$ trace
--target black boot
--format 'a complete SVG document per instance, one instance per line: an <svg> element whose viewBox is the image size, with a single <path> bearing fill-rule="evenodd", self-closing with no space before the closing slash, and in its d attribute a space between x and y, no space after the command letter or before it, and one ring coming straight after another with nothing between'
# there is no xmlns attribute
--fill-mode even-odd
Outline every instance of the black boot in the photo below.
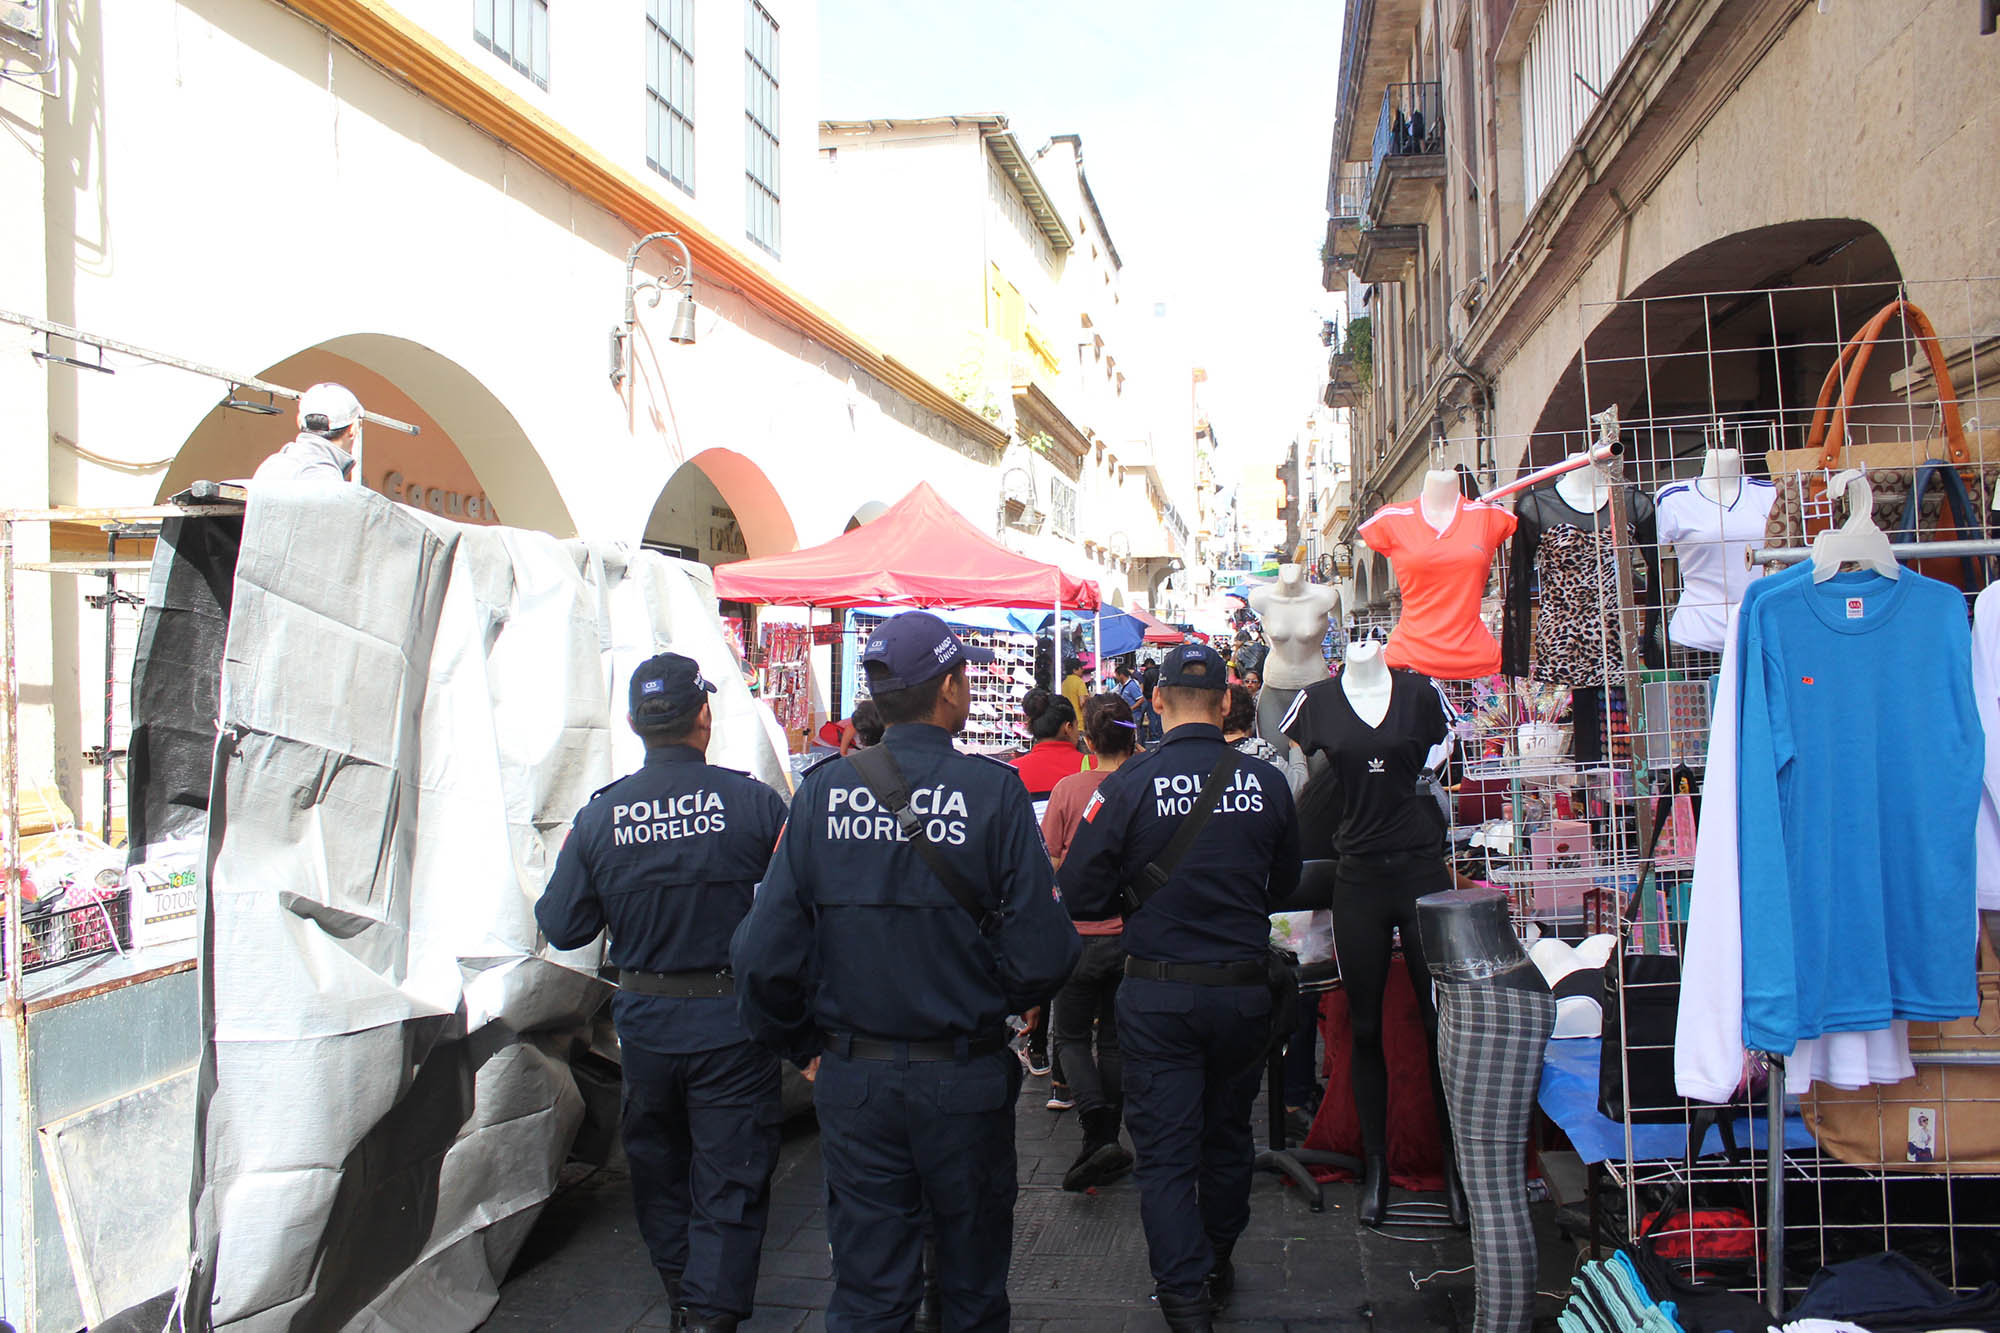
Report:
<svg viewBox="0 0 2000 1333"><path fill-rule="evenodd" d="M1233 1294L1234 1282L1234 1271L1231 1256L1233 1245L1214 1245L1215 1259L1207 1280L1213 1312L1218 1315L1226 1308Z"/></svg>
<svg viewBox="0 0 2000 1333"><path fill-rule="evenodd" d="M1363 1226L1380 1227L1387 1210L1390 1185L1390 1177L1385 1153L1371 1153L1365 1157L1360 1189L1359 1220Z"/></svg>
<svg viewBox="0 0 2000 1333"><path fill-rule="evenodd" d="M669 1327L670 1333L676 1333L683 1328L685 1311L681 1304L682 1298L681 1278L679 1274L660 1269L659 1274L666 1292L670 1320Z"/></svg>
<svg viewBox="0 0 2000 1333"><path fill-rule="evenodd" d="M1096 1107L1080 1113L1079 1119L1083 1132L1083 1145L1076 1160L1063 1178L1063 1189L1072 1192L1082 1192L1113 1181L1127 1173L1133 1167L1133 1157L1119 1142L1119 1111L1110 1107Z"/></svg>
<svg viewBox="0 0 2000 1333"><path fill-rule="evenodd" d="M1213 1333L1213 1298L1205 1283L1201 1290L1192 1296L1178 1296L1165 1292L1156 1292L1156 1301L1171 1333Z"/></svg>
<svg viewBox="0 0 2000 1333"><path fill-rule="evenodd" d="M683 1307L678 1313L679 1326L689 1333L734 1333L740 1320L734 1315L705 1315L696 1313Z"/></svg>
<svg viewBox="0 0 2000 1333"><path fill-rule="evenodd" d="M923 1298L915 1315L912 1327L915 1333L941 1333L942 1328L940 1291L935 1282L927 1277Z"/></svg>

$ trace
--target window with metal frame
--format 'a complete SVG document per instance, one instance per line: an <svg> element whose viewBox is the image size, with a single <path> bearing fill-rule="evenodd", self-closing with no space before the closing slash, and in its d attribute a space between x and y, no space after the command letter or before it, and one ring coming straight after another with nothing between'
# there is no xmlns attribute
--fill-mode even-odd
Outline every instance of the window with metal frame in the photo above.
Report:
<svg viewBox="0 0 2000 1333"><path fill-rule="evenodd" d="M1050 476L1049 481L1049 492L1052 530L1056 536L1074 539L1077 532L1077 488L1060 477Z"/></svg>
<svg viewBox="0 0 2000 1333"><path fill-rule="evenodd" d="M749 239L775 255L781 250L779 152L779 26L759 0L745 0L745 121L746 233Z"/></svg>
<svg viewBox="0 0 2000 1333"><path fill-rule="evenodd" d="M549 0L474 0L475 42L544 89L549 85Z"/></svg>
<svg viewBox="0 0 2000 1333"><path fill-rule="evenodd" d="M695 191L694 59L693 54L694 0L646 0L647 84L646 140L648 165L689 194Z"/></svg>

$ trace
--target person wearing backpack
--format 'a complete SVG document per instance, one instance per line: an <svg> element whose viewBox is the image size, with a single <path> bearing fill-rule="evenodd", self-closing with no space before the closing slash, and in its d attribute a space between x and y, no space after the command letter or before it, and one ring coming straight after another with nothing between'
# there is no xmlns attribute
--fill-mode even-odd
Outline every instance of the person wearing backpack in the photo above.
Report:
<svg viewBox="0 0 2000 1333"><path fill-rule="evenodd" d="M1125 1123L1136 1151L1141 1210L1158 1306L1174 1333L1206 1333L1233 1289L1232 1249L1248 1222L1254 1155L1251 1115L1271 1034L1274 996L1268 941L1269 912L1296 889L1301 867L1298 817L1285 775L1269 763L1237 752L1223 738L1228 665L1213 648L1197 642L1174 647L1163 661L1154 695L1165 728L1163 742L1112 772L1091 797L1058 875L1071 916L1084 921L1124 916L1125 976L1115 1003L1124 1067Z"/></svg>

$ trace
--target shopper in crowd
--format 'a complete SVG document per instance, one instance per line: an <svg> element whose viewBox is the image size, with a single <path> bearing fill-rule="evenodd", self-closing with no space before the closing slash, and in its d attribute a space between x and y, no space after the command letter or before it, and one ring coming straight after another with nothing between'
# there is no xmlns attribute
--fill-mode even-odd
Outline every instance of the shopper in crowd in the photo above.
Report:
<svg viewBox="0 0 2000 1333"><path fill-rule="evenodd" d="M858 747L873 746L881 741L885 729L879 708L872 700L864 700L857 703L850 716Z"/></svg>
<svg viewBox="0 0 2000 1333"><path fill-rule="evenodd" d="M348 482L355 468L362 430L363 408L354 394L343 385L331 382L314 384L300 396L298 408L299 435L259 464L252 481L304 481Z"/></svg>
<svg viewBox="0 0 2000 1333"><path fill-rule="evenodd" d="M1128 656L1114 659L1113 668L1113 689L1134 713L1135 721L1144 696L1144 688L1133 672L1131 660Z"/></svg>
<svg viewBox="0 0 2000 1333"><path fill-rule="evenodd" d="M1125 1118L1137 1155L1141 1210L1158 1305L1174 1333L1207 1333L1233 1287L1232 1250L1248 1221L1254 1150L1250 1119L1270 1033L1272 994L1268 982L1269 911L1297 886L1301 866L1298 817L1284 776L1269 764L1232 751L1223 740L1227 663L1210 646L1190 642L1168 652L1154 693L1167 728L1164 744L1125 764L1095 791L1058 875L1067 905L1077 921L1124 916L1125 976L1115 1001L1126 1088ZM1222 800L1178 860L1167 851L1211 775L1227 774Z"/></svg>
<svg viewBox="0 0 2000 1333"><path fill-rule="evenodd" d="M1048 1105L1052 1109L1077 1108L1083 1136L1082 1149L1063 1179L1063 1188L1077 1193L1116 1180L1132 1167L1132 1157L1119 1142L1122 1113L1122 1081L1114 1000L1123 975L1122 918L1077 923L1084 944L1081 961L1053 1002L1051 1022L1056 1078ZM1084 737L1097 762L1094 768L1067 776L1054 787L1043 821L1043 834L1053 861L1059 869L1087 805L1102 782L1136 752L1137 725L1125 700L1115 693L1094 695L1086 701Z"/></svg>
<svg viewBox="0 0 2000 1333"><path fill-rule="evenodd" d="M1160 669L1157 662L1148 662L1141 673L1142 707L1137 719L1140 723L1140 741L1143 746L1150 747L1159 743L1163 734L1158 712L1154 705L1154 692L1158 683Z"/></svg>
<svg viewBox="0 0 2000 1333"><path fill-rule="evenodd" d="M647 745L644 767L599 791L577 815L534 914L555 948L580 949L609 927L609 960L619 971L613 1016L621 1050L625 1091L622 1129L640 1231L678 1317L690 1330L731 1330L752 1311L781 1117L779 1058L750 1040L737 1011L729 965L731 935L748 912L785 819L786 803L773 789L739 772L707 764L713 687L689 657L667 652L643 662L629 681L629 724Z"/></svg>
<svg viewBox="0 0 2000 1333"><path fill-rule="evenodd" d="M923 1297L924 1232L932 1236L943 1328L997 1332L1006 1329L1016 1173L1014 1109L1022 1074L1007 1046L1006 1016L1046 1003L1074 967L1081 945L1060 904L1027 793L1007 767L954 748L972 709L966 664L992 660L989 651L969 647L929 612L905 612L876 627L861 655L869 689L887 727L881 744L816 766L801 779L784 836L732 949L740 1009L753 1037L800 1057L824 1049L815 1085L835 1282L825 1321L831 1331L910 1328ZM908 823L878 817L901 808Z"/></svg>
<svg viewBox="0 0 2000 1333"><path fill-rule="evenodd" d="M1303 754L1288 742L1283 752L1273 743L1255 734L1257 718L1257 705L1254 693L1245 683L1230 682L1223 726L1225 740L1240 752L1272 764L1285 773L1289 789L1295 798L1306 783L1308 772Z"/></svg>
<svg viewBox="0 0 2000 1333"><path fill-rule="evenodd" d="M1078 747L1076 715L1067 697L1036 688L1025 695L1022 708L1033 743L1030 749L1010 761L1027 788L1037 820L1042 818L1053 790L1062 779L1082 771L1085 759ZM1048 1013L1039 1009L1023 1015L1025 1025L1022 1056L1029 1073L1038 1077L1053 1074L1049 1046Z"/></svg>
<svg viewBox="0 0 2000 1333"><path fill-rule="evenodd" d="M1062 693L1071 706L1074 716L1080 718L1088 691L1088 686L1084 676L1082 659L1077 657L1067 657L1064 664L1064 675L1061 686Z"/></svg>

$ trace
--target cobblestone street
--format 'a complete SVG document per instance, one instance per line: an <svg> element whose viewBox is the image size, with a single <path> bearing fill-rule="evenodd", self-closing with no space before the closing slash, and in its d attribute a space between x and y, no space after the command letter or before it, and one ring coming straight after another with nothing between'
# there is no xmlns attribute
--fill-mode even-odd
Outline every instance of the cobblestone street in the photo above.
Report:
<svg viewBox="0 0 2000 1333"><path fill-rule="evenodd" d="M1475 1298L1469 1270L1413 1285L1413 1279L1471 1264L1466 1238L1405 1240L1361 1230L1355 1223L1353 1187L1344 1183L1325 1186L1326 1212L1314 1215L1297 1190L1274 1175L1258 1173L1250 1227L1237 1248L1238 1293L1220 1328L1243 1330L1381 1330L1385 1333L1470 1329ZM1094 1196L1068 1195L1058 1182L1077 1151L1077 1119L1044 1110L1048 1080L1031 1077L1024 1086L1018 1116L1020 1195L1016 1210L1011 1288L1014 1328L1052 1333L1105 1333L1163 1327L1152 1305L1136 1188L1128 1178ZM629 1184L621 1163L580 1180L551 1202L504 1287L487 1333L666 1328L669 1313L632 1218ZM832 1287L817 1136L809 1127L788 1137L778 1168L755 1316L745 1330L819 1329ZM1568 1256L1544 1233L1543 1290L1566 1280Z"/></svg>

